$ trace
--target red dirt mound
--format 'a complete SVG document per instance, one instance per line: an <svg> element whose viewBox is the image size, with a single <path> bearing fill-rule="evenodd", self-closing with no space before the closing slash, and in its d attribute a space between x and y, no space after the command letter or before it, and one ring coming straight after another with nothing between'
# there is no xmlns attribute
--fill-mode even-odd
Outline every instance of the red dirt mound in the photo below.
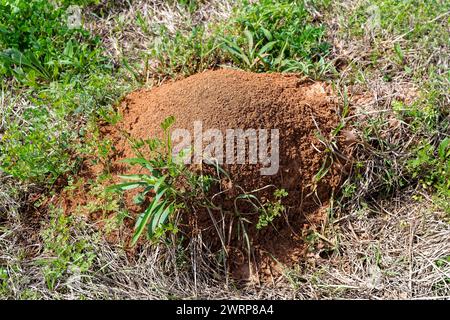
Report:
<svg viewBox="0 0 450 320"><path fill-rule="evenodd" d="M277 219L274 228L270 226L258 231L254 225L257 217L249 218L253 224L248 228L255 248L261 252L268 252L283 264L300 259L305 250L302 230L307 229L310 223L321 222L321 208L327 201L333 189L337 188L341 180L342 166L338 161L334 161L327 175L318 181L313 180L326 160L323 144L319 141L318 134L327 138L339 122L336 105L330 87L323 83L304 80L292 75L270 74L257 74L226 69L201 73L179 81L168 83L150 90L140 90L132 93L125 98L120 109L123 118L116 126L105 126L102 130L106 137L113 141L115 152L111 159L113 174L129 173L131 169L119 161L136 156L123 132L127 132L131 137L145 139L162 135L160 124L169 116L174 116L176 120L173 129L180 128L189 130L193 136L194 121L202 121L203 131L210 129L217 129L224 133L228 129L279 129L279 169L276 175L263 176L260 174L261 164L223 165L224 169L231 174L231 186L237 186L248 192L270 185L285 189L289 194L282 203L288 208L286 217ZM267 188L255 194L263 201L271 199L275 188ZM238 276L242 277L242 271L236 266ZM211 245L218 243L218 239L211 239ZM261 266L266 262L259 261Z"/></svg>
<svg viewBox="0 0 450 320"><path fill-rule="evenodd" d="M132 137L146 139L156 136L161 137L162 131L159 125L166 118L172 114L176 120L174 128L190 129L193 137L194 121L202 121L204 132L208 129L220 129L223 133L227 129L279 129L280 141L280 168L276 176L261 176L260 171L261 165L241 165L225 166L232 175L233 183L237 184L249 191L271 184L289 191L289 204L298 208L304 199L304 195L308 194L313 181L313 177L319 170L325 159L316 149L322 147L317 137L318 129L325 138L339 124L335 106L331 99L329 88L322 83L305 82L295 76L285 76L278 74L256 74L247 72L228 70L206 72L147 91L143 90L132 93L124 100L122 112L123 119L118 126L110 129L115 140L114 144L117 150L117 160L134 156L134 152L130 146L129 140L121 134L117 135L117 129L129 133ZM337 176L329 175L321 181L317 187L318 200L325 200L332 188L337 186Z"/></svg>

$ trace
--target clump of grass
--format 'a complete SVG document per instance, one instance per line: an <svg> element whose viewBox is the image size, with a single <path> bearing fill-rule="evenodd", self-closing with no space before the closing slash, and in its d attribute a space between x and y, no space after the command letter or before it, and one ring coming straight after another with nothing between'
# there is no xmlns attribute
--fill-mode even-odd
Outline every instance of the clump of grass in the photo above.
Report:
<svg viewBox="0 0 450 320"><path fill-rule="evenodd" d="M131 245L135 245L143 235L153 244L163 243L180 252L181 256L199 255L198 259L207 261L224 271L225 279L228 279L228 262L229 248L235 246L240 250L244 250L247 254L248 263L251 263L253 248L252 236L249 232L250 224L255 223L256 229L261 229L269 226L287 210L281 200L288 195L284 189L275 189L274 200L263 203L256 193L267 188L277 188L271 184L248 193L236 184L231 183L232 187L223 187L230 184L231 178L219 164L206 159L200 169L182 162L189 156L190 150L183 150L174 157L171 138L169 130L175 119L169 116L161 125L164 132L164 138L132 141L137 157L123 160L126 164L139 166L144 173L120 176L125 182L108 187L108 191L123 193L135 189L133 203L144 206L136 221ZM212 231L220 242L220 247L213 248L208 244L202 243L201 236L203 231L197 227L201 217L209 217L211 225L207 234ZM183 228L180 233L180 223L185 226L189 225L189 229ZM215 253L212 255L204 256L206 252ZM186 230L189 235L188 239L185 238Z"/></svg>
<svg viewBox="0 0 450 320"><path fill-rule="evenodd" d="M2 118L8 119L8 126L4 128L0 143L0 169L22 180L47 184L51 184L61 175L75 168L80 156L72 156L81 150L85 136L84 126L89 120L101 118L128 87L120 80L115 79L110 61L104 56L100 40L81 27L70 28L67 23L66 8L72 4L87 4L93 1L64 1L58 4L41 0L6 2L0 3L0 75L6 80L2 92L11 90L17 94L16 99L2 99Z"/></svg>
<svg viewBox="0 0 450 320"><path fill-rule="evenodd" d="M90 143L86 140L86 123L94 123L94 119L102 119L108 121L111 113L110 107L129 87L120 83L114 86L109 85L116 80L110 74L95 74L88 77L82 89L75 84L52 83L51 87L38 89L38 96L34 99L30 94L17 92L17 96L13 99L7 98L5 92L1 116L8 120L8 125L0 129L4 132L0 138L0 168L9 174L21 180L42 183L52 183L62 174L74 170L81 157L90 152L84 147Z"/></svg>
<svg viewBox="0 0 450 320"><path fill-rule="evenodd" d="M200 5L206 1L203 0L176 0L176 2L180 5L185 7L188 12L192 13L196 12L199 8Z"/></svg>
<svg viewBox="0 0 450 320"><path fill-rule="evenodd" d="M177 233L176 221L179 220L176 215L181 209L190 212L195 212L202 207L212 210L215 206L208 199L207 195L214 181L212 176L195 173L182 163L173 158L171 138L169 130L175 120L173 117L168 117L161 125L165 135L165 140L153 139L143 141L134 145L139 157L123 160L130 165L138 165L145 169L146 174L130 175L121 176L126 182L110 187L109 191L126 191L138 188L142 189L134 198L135 204L142 204L150 194L152 199L146 209L137 219L132 245L136 244L147 227L148 239L153 240L161 237L168 231ZM148 147L150 155L148 161L139 150L144 146Z"/></svg>
<svg viewBox="0 0 450 320"><path fill-rule="evenodd" d="M355 135L354 152L354 164L349 178L343 187L343 196L348 200L347 204L358 203L357 208L365 207L368 203L376 204L380 199L392 197L395 193L411 188L421 190L420 186L427 186L427 192L445 194L442 183L437 178L437 170L442 176L443 180L447 180L446 167L447 160L439 156L439 151L449 134L448 92L449 88L448 70L448 55L444 54L448 49L447 25L449 6L445 1L428 0L424 1L403 1L377 0L369 2L348 3L348 6L335 6L329 17L338 27L334 40L342 42L336 49L337 57L348 59L345 68L345 72L341 75L340 84L347 84L356 95L361 93L360 89L373 93L372 100L363 102L364 106L348 117ZM343 44L350 47L349 51L339 49Z"/></svg>
<svg viewBox="0 0 450 320"><path fill-rule="evenodd" d="M255 3L246 2L236 13L233 28L225 38L223 48L232 55L234 62L237 66L247 70L261 72L273 71L288 72L299 72L309 75L322 75L330 70L325 61L331 45L324 40L325 30L323 26L315 24L311 15L306 9L303 1L285 1L261 0Z"/></svg>
<svg viewBox="0 0 450 320"><path fill-rule="evenodd" d="M43 244L43 248L46 258L39 259L38 264L42 266L43 275L48 288L52 290L56 289L60 283L70 275L80 275L90 270L96 254L92 250L92 244L88 242L94 239L88 239L72 238L71 230L74 226L73 217L65 216L61 210L55 209L51 215L50 225L42 232Z"/></svg>
<svg viewBox="0 0 450 320"><path fill-rule="evenodd" d="M427 0L423 1L415 0L402 1L386 0L378 0L358 3L353 11L349 13L343 22L345 30L342 31L355 37L370 40L371 44L366 43L366 53L369 57L367 67L382 71L387 82L398 76L414 78L418 82L425 77L434 69L434 73L440 74L447 71L443 60L448 60L446 53L448 46L448 15L450 8L448 1L436 0Z"/></svg>
<svg viewBox="0 0 450 320"><path fill-rule="evenodd" d="M209 35L206 31L204 26L198 26L187 32L177 31L175 35L170 35L164 27L161 28L160 37L156 39L148 58L156 61L156 66L152 68L152 71L161 76L168 76L174 78L178 76L188 76L215 66L224 61L219 51L220 40L215 36Z"/></svg>
<svg viewBox="0 0 450 320"><path fill-rule="evenodd" d="M102 55L99 38L94 37L82 28L72 28L68 26L66 12L68 1L65 1L65 5L58 7L51 2L43 0L33 0L31 1L3 2L0 6L0 19L2 32L0 32L0 75L7 76L13 76L18 81L26 85L36 87L42 82L48 83L55 80L70 81L82 81L85 75L89 75L93 70L109 68L107 61Z"/></svg>
<svg viewBox="0 0 450 320"><path fill-rule="evenodd" d="M0 141L0 154L1 164L0 168L19 179L41 182L46 180L51 181L70 168L70 156L67 151L69 142L72 135L68 129L68 123L60 116L48 108L35 106L27 106L24 110L20 118L12 120Z"/></svg>
<svg viewBox="0 0 450 320"><path fill-rule="evenodd" d="M445 138L444 140L440 141L436 150L433 146L426 142L419 146L414 151L414 156L408 162L407 168L411 173L413 178L419 178L423 188L426 189L432 187L436 189L439 196L446 200L450 200L450 138ZM447 204L446 209L450 214L450 208Z"/></svg>
<svg viewBox="0 0 450 320"><path fill-rule="evenodd" d="M449 98L445 96L449 88L450 78L435 75L429 81L425 87L426 93L421 97L409 106L397 102L394 106L397 111L399 118L409 124L410 131L417 137L416 142L410 149L408 158L405 167L413 180L418 181L424 189L430 189L431 192L437 191L437 201L446 211L450 213L450 207L448 203L450 199L450 114L446 102Z"/></svg>
<svg viewBox="0 0 450 320"><path fill-rule="evenodd" d="M288 1L262 0L255 3L245 1L235 11L229 21L203 26L195 26L187 30L179 31L172 35L163 27L159 33L159 37L152 47L148 56L149 61L157 64L154 69L159 76L165 76L174 77L179 75L186 76L224 64L255 72L300 72L315 77L320 77L332 71L332 65L326 61L330 46L324 39L325 31L324 27L314 22L312 16L301 1Z"/></svg>

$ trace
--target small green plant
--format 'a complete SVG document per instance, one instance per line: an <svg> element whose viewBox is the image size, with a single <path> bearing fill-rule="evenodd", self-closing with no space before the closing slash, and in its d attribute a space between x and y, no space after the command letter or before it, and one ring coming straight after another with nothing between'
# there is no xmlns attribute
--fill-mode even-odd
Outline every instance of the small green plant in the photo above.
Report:
<svg viewBox="0 0 450 320"><path fill-rule="evenodd" d="M205 207L212 204L206 201L206 195L213 181L212 177L208 175L198 175L188 169L186 165L174 160L172 154L172 143L169 129L175 121L174 117L168 117L161 125L164 132L164 139L152 139L138 142L134 144L138 157L124 160L128 165L140 165L147 173L142 174L121 176L126 182L109 187L109 190L123 192L138 188L142 189L134 198L135 204L144 204L146 197L151 196L151 200L144 212L137 218L134 235L131 244L135 245L147 227L147 237L152 240L157 239L164 235L166 231L177 232L177 226L173 223L175 214L181 209L191 209L196 206ZM150 154L149 161L139 150L146 145Z"/></svg>
<svg viewBox="0 0 450 320"><path fill-rule="evenodd" d="M302 1L289 1L261 0L256 3L245 2L235 15L233 26L228 28L228 34L224 37L223 49L232 56L236 65L244 69L259 72L273 71L294 72L302 72L306 74L311 74L319 69L321 73L327 72L326 64L324 60L328 52L330 45L323 40L324 31L323 27L314 25L311 18Z"/></svg>
<svg viewBox="0 0 450 320"><path fill-rule="evenodd" d="M275 219L283 213L284 213L286 209L284 205L282 205L282 199L288 195L287 191L284 189L277 189L274 193L275 200L273 202L269 202L263 205L260 209L259 214L259 218L256 227L257 229L261 229L267 226L272 223L274 219Z"/></svg>
<svg viewBox="0 0 450 320"><path fill-rule="evenodd" d="M0 267L0 297L4 296L5 297L6 297L9 291L9 283L8 285L9 277L8 272L6 268Z"/></svg>
<svg viewBox="0 0 450 320"><path fill-rule="evenodd" d="M162 27L159 33L159 37L155 42L150 52L149 58L158 61L152 71L161 76L168 76L173 77L180 76L188 76L215 66L220 63L223 59L222 55L218 51L220 44L217 34L221 31L216 30L213 35L207 34L204 27L193 27L191 31L185 32L177 31L175 35L170 35L169 31Z"/></svg>
<svg viewBox="0 0 450 320"><path fill-rule="evenodd" d="M328 137L323 134L314 117L312 118L317 130L315 133L315 135L323 147L324 158L321 167L315 175L314 174L311 194L315 193L317 189L318 184L329 172L335 162L338 161L347 160L345 156L341 153L338 144L338 138L343 130L347 125L346 118L350 111L347 92L345 87L341 93L343 101L343 105L340 117L340 121L338 125L332 130Z"/></svg>
<svg viewBox="0 0 450 320"><path fill-rule="evenodd" d="M176 0L177 3L185 7L185 8L188 12L192 14L198 10L200 5L203 0Z"/></svg>
<svg viewBox="0 0 450 320"><path fill-rule="evenodd" d="M408 168L411 173L413 178L419 179L425 189L432 187L436 189L439 195L445 199L450 199L450 138L444 138L436 148L428 143L424 143L418 147L413 158L408 163ZM447 205L447 210L449 209Z"/></svg>
<svg viewBox="0 0 450 320"><path fill-rule="evenodd" d="M50 224L42 233L42 238L44 242L44 252L47 257L39 260L38 264L42 265L44 276L47 286L50 290L54 290L63 278L71 274L81 274L87 272L90 268L95 257L92 247L93 238L88 238L90 239L73 237L70 230L75 226L74 217L65 216L61 209L52 209Z"/></svg>
<svg viewBox="0 0 450 320"><path fill-rule="evenodd" d="M426 81L420 96L414 102L409 105L398 101L394 102L393 106L398 117L407 124L410 131L417 137L415 142L407 149L408 153L404 162L404 166L408 177L413 181L418 181L421 186L426 189L435 193L434 200L435 204L446 211L450 213L450 137L450 120L448 107L446 103L447 99L446 92L448 92L449 77L449 73L439 75L432 71L429 79Z"/></svg>
<svg viewBox="0 0 450 320"><path fill-rule="evenodd" d="M10 124L0 141L0 168L18 178L30 180L36 182L41 182L45 180L54 181L61 173L70 169L71 162L69 161L70 157L67 151L70 136L66 121L47 108L34 106L25 108L21 119L14 119Z"/></svg>
<svg viewBox="0 0 450 320"><path fill-rule="evenodd" d="M102 56L99 39L92 36L85 30L81 28L70 28L67 23L66 8L70 4L67 0L63 5L58 7L52 2L45 0L33 0L29 1L1 1L0 6L0 75L7 76L12 76L21 83L29 86L36 87L42 82L48 83L55 80L71 81L75 77L81 78L94 69L108 68L106 59Z"/></svg>
<svg viewBox="0 0 450 320"><path fill-rule="evenodd" d="M235 58L235 61L238 65L243 63L245 65L245 69L252 71L258 71L262 68L266 70L271 68L270 62L266 60L270 51L276 43L276 41L269 42L263 45L264 39L259 40L255 45L254 41L254 37L253 33L246 29L243 32L246 38L247 43L245 48L241 48L236 42L225 38L223 39L224 43L223 47ZM282 61L276 60L273 66L278 67Z"/></svg>

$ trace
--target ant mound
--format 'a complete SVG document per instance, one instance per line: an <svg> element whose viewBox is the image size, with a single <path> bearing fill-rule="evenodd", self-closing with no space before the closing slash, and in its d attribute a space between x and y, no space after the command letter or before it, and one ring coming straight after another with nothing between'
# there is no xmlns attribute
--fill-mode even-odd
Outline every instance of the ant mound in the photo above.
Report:
<svg viewBox="0 0 450 320"><path fill-rule="evenodd" d="M259 270L269 270L275 260L284 264L296 261L306 253L307 247L304 239L313 225L321 222L324 207L333 191L337 190L344 174L345 146L338 153L342 157L336 157L335 152L331 152L329 144L335 128L339 126L338 106L329 86L323 83L309 81L293 75L271 74L260 74L224 69L202 73L148 90L135 91L124 99L120 108L122 119L115 125L106 125L102 132L111 140L115 150L111 166L113 174L136 173L120 160L137 156L129 140L144 140L155 137L164 137L160 124L171 115L176 119L170 131L184 134L183 138L173 140L174 149L182 139L185 146L193 146L192 167L202 167L201 163L195 163L195 152L204 151L196 155L206 155L207 146L213 143L214 147L209 154L227 174L215 192L215 205L230 213L228 217L218 216L214 219L207 213L198 219L199 229L204 231L203 241L213 249L225 245L230 249L238 240L243 241L242 228L251 242L252 250L261 254L251 254ZM248 263L247 254L242 250L234 256L234 266L230 268L238 278L244 278L253 273ZM212 221L227 221L236 223L240 218L241 224L228 232L226 244L219 240ZM277 216L264 227L257 227L263 208ZM246 157L238 161L239 144ZM275 197L274 192L285 189L284 197ZM276 213L275 203L281 204L284 209ZM206 139L209 131L214 133L211 139ZM339 142L337 137L333 145L339 148ZM236 132L245 134L240 136Z"/></svg>

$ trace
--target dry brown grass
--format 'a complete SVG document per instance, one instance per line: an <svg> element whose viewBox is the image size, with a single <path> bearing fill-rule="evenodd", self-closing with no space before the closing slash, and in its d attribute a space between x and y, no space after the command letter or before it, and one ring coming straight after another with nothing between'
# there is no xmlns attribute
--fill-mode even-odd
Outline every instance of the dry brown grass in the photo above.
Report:
<svg viewBox="0 0 450 320"><path fill-rule="evenodd" d="M333 296L345 298L393 299L429 298L448 297L450 293L448 279L450 272L450 264L446 262L438 268L437 263L438 259L446 259L450 252L450 244L448 240L450 235L450 226L445 220L445 213L434 207L431 201L424 194L425 200L418 202L411 201L411 196L415 193L411 190L395 198L378 202L374 207L362 209L354 212L334 222L338 228L337 235L337 242L338 252L332 259L330 264L319 267L321 275L317 277L317 286L326 290L330 290Z"/></svg>
<svg viewBox="0 0 450 320"><path fill-rule="evenodd" d="M450 254L450 226L443 212L433 206L425 194L421 202L412 203L408 193L390 200L378 202L379 208L365 209L350 214L334 222L332 226L335 237L329 237L337 249L329 258L322 258L319 250L311 255L307 261L302 262L295 268L285 270L285 275L266 285L248 284L240 287L226 286L223 279L211 277L211 272L199 266L197 270L178 272L173 263L176 259L173 250L163 247L145 247L134 257L130 258L120 246L113 246L103 239L92 242L96 256L92 270L82 274L67 274L61 280L58 290L50 291L43 280L42 269L35 262L46 256L42 252L42 244L36 239L25 242L22 236L34 232L26 223L16 224L0 236L0 260L10 266L10 286L8 298L21 298L27 290L44 299L153 299L183 298L226 299L418 299L450 298L450 263L446 259ZM72 237L79 239L93 239L96 233L90 226L72 230ZM199 257L195 257L196 263L201 263Z"/></svg>

